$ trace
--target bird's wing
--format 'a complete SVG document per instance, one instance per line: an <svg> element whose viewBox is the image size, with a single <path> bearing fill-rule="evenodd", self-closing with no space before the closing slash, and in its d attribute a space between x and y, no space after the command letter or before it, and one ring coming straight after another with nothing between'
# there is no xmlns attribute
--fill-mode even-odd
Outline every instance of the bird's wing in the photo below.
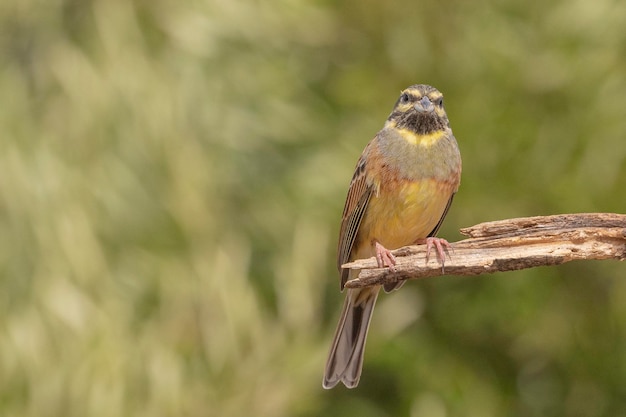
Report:
<svg viewBox="0 0 626 417"><path fill-rule="evenodd" d="M341 268L341 265L348 262L358 233L359 228L373 191L373 185L368 183L366 175L366 160L367 148L358 162L352 179L350 185L343 213L338 246L338 252L337 265L341 275L341 289L343 290L344 285L348 278L349 270Z"/></svg>

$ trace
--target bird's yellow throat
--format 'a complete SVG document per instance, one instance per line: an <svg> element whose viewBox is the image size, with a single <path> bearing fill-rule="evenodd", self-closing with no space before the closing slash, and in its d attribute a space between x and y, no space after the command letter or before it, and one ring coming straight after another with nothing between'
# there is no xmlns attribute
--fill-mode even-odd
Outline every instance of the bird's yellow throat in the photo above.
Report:
<svg viewBox="0 0 626 417"><path fill-rule="evenodd" d="M428 147L432 145L442 138L445 134L444 130L435 131L431 133L425 134L418 134L410 130L406 129L397 129L403 139L410 143L414 145L418 145Z"/></svg>

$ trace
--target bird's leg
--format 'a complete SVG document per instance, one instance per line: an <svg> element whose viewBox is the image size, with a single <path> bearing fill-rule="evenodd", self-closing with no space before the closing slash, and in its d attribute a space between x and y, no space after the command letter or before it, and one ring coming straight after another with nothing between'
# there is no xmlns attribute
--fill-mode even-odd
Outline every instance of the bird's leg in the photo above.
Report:
<svg viewBox="0 0 626 417"><path fill-rule="evenodd" d="M452 248L450 244L446 239L435 237L429 237L427 238L418 239L415 243L418 244L426 244L426 262L428 262L431 251L434 245L436 249L437 256L441 263L442 269L442 274L444 273L445 257L445 251Z"/></svg>
<svg viewBox="0 0 626 417"><path fill-rule="evenodd" d="M377 263L379 268L389 267L390 271L395 271L395 267L396 261L394 256L391 251L387 249L377 241L374 241L376 257Z"/></svg>

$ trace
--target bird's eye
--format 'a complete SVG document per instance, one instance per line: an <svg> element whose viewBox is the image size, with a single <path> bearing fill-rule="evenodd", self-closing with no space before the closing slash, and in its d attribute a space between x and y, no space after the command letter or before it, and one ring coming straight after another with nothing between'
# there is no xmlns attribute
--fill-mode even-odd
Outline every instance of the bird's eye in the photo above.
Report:
<svg viewBox="0 0 626 417"><path fill-rule="evenodd" d="M402 94L400 98L400 102L401 104L405 104L409 102L409 98L410 99L408 94L404 93L405 94Z"/></svg>
<svg viewBox="0 0 626 417"><path fill-rule="evenodd" d="M435 104L440 107L444 106L443 105L443 97L439 97L439 98L435 100Z"/></svg>

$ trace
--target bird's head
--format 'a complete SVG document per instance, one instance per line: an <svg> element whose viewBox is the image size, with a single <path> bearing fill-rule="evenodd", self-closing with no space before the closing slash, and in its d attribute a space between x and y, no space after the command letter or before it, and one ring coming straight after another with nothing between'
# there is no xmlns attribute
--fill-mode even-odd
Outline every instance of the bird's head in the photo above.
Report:
<svg viewBox="0 0 626 417"><path fill-rule="evenodd" d="M449 127L449 122L443 104L443 96L436 88L426 85L419 84L411 86L402 91L400 96L397 101L392 112L387 120L387 126L395 127L399 129L406 129L420 135L431 134Z"/></svg>

